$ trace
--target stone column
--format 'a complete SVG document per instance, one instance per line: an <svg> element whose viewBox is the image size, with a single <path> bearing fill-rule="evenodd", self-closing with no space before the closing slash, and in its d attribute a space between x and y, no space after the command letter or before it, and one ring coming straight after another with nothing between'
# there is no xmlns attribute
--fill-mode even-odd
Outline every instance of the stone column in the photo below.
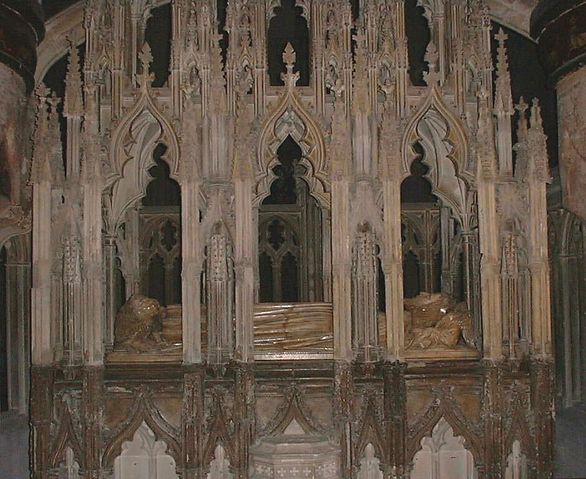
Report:
<svg viewBox="0 0 586 479"><path fill-rule="evenodd" d="M8 347L9 355L8 359L9 371L9 407L24 415L28 413L28 391L29 385L28 376L30 349L29 351L30 305L30 300L28 292L30 291L30 258L9 257L6 267L7 283L8 289L7 293L8 313ZM28 237L22 241L28 242Z"/></svg>
<svg viewBox="0 0 586 479"><path fill-rule="evenodd" d="M567 0L560 2L541 0L531 16L531 34L538 41L542 61L549 75L551 83L555 84L557 92L559 128L559 158L563 200L563 205L582 219L586 219L586 170L584 166L586 159L585 147L586 143L586 67L584 63L586 56L586 41L584 37L584 26L586 22L586 0Z"/></svg>
<svg viewBox="0 0 586 479"><path fill-rule="evenodd" d="M586 69L584 65L586 57L586 41L584 30L586 23L586 0L567 0L556 2L541 0L531 15L531 34L538 42L542 62L549 76L550 83L555 85L557 91L559 134L559 166L563 206L584 221L586 216ZM541 360L535 363L533 370L536 378L531 382L535 387L537 430L537 446L541 453L538 465L539 477L545 477L550 473L553 435L551 412L553 400L551 358L549 345L550 323L541 322L542 330L539 335ZM543 278L547 279L548 270L544 260L537 264L533 261L531 273L533 281ZM577 315L567 320L565 327L574 328L578 317L584 315L582 310L581 315ZM565 344L564 351L557 351L561 357L565 357L572 352ZM548 304L533 304L533 310L546 308ZM584 374L584 365L580 365L582 369L578 374Z"/></svg>
<svg viewBox="0 0 586 479"><path fill-rule="evenodd" d="M182 434L184 446L183 451L183 479L196 479L200 477L200 471L202 451L204 442L203 438L204 410L204 382L205 372L202 366L191 366L185 371L184 378L182 420Z"/></svg>
<svg viewBox="0 0 586 479"><path fill-rule="evenodd" d="M26 118L25 99L33 88L36 63L36 48L43 38L44 30L41 7L36 0L0 0L0 85L2 92L0 99L0 168L4 169L1 174L9 176L8 188L2 192L13 205L21 205L21 190L27 178L22 178L22 152L24 143L29 141L30 130L22 126ZM5 204L0 204L0 210L4 209Z"/></svg>
<svg viewBox="0 0 586 479"><path fill-rule="evenodd" d="M247 175L241 175L234 178L235 203L236 207L235 216L235 229L236 233L235 250L235 273L236 287L235 291L236 345L236 357L239 361L246 362L253 361L254 355L253 341L254 293L254 268L253 264L256 238L256 231L254 227L252 200L252 178Z"/></svg>
<svg viewBox="0 0 586 479"><path fill-rule="evenodd" d="M394 362L383 362L383 369L384 393L384 412L385 416L384 423L386 436L389 447L385 461L393 473L390 477L405 477L407 467L405 449L407 428L406 419L406 385L405 378L406 364L396 361Z"/></svg>
<svg viewBox="0 0 586 479"><path fill-rule="evenodd" d="M188 176L182 183L181 187L182 243L182 310L183 344L183 360L185 364L198 363L202 361L201 340L201 322L200 291L201 271L199 219L199 182L194 176Z"/></svg>

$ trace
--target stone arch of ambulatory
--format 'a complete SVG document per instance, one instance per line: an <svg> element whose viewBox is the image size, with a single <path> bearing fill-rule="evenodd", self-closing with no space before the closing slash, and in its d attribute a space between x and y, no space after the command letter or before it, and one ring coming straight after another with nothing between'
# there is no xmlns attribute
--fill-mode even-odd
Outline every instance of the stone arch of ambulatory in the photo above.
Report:
<svg viewBox="0 0 586 479"><path fill-rule="evenodd" d="M475 184L475 174L469 166L469 151L467 129L461 121L443 101L438 87L434 86L419 108L409 121L402 139L401 146L402 168L401 175L403 180L409 176L412 162L419 156L414 147L418 142L425 152L423 162L429 169L425 176L430 181L433 193L452 209L454 215L459 219L462 226L467 230L473 197L471 192Z"/></svg>
<svg viewBox="0 0 586 479"><path fill-rule="evenodd" d="M375 455L382 463L386 462L385 443L385 435L380 426L382 422L378 413L374 398L370 397L367 401L367 405L362 416L362 425L360 431L354 450L354 456L356 459L356 463L359 463L360 458L363 457L365 449L370 442L375 450Z"/></svg>
<svg viewBox="0 0 586 479"><path fill-rule="evenodd" d="M180 151L179 140L170 121L166 117L158 108L147 87L134 107L127 114L113 131L110 152L110 164L111 172L106 179L106 186L111 189L110 201L108 205L108 218L109 230L114 231L124 220L125 211L145 195L147 186L152 179L148 171L155 163L153 157L154 149L161 143L168 147L162 158L168 165L170 169L170 177L181 183L179 176L179 159Z"/></svg>
<svg viewBox="0 0 586 479"><path fill-rule="evenodd" d="M86 9L86 1L78 1L51 18L45 23L46 34L37 51L37 65L35 73L35 84L39 84L52 65L66 54L70 48L72 43L77 46L84 42L86 38L84 24L84 17ZM157 7L170 2L172 0L153 0L149 2L151 10Z"/></svg>
<svg viewBox="0 0 586 479"><path fill-rule="evenodd" d="M275 8L281 6L281 0L268 0L266 13L267 17L267 24L276 15ZM311 9L310 0L296 0L295 5L302 9L301 15L309 21L310 17L310 11Z"/></svg>
<svg viewBox="0 0 586 479"><path fill-rule="evenodd" d="M431 437L435 426L440 420L443 417L453 429L455 436L462 436L466 441L467 447L473 455L474 461L477 466L482 464L484 459L482 452L483 450L481 436L472 423L468 421L456 403L453 397L447 398L435 399L427 409L425 413L417 418L414 423L408 426L408 431L406 445L406 459L408 462L412 461L416 453L420 450L422 439L427 436Z"/></svg>
<svg viewBox="0 0 586 479"><path fill-rule="evenodd" d="M102 466L105 468L112 468L116 457L120 455L122 451L122 444L126 441L132 441L134 434L144 421L150 429L154 432L156 439L164 441L168 447L168 453L175 460L176 464L181 464L182 458L180 442L180 432L167 422L153 404L149 397L148 392L142 391L139 392L135 401L130 406L128 411L129 415L128 419L124 422L115 430L112 438L106 445L102 459Z"/></svg>
<svg viewBox="0 0 586 479"><path fill-rule="evenodd" d="M0 248L6 247L7 257L10 263L26 264L31 262L30 231L21 228L15 225L11 225L4 227L0 227Z"/></svg>
<svg viewBox="0 0 586 479"><path fill-rule="evenodd" d="M259 437L267 437L276 436L284 433L288 426L295 420L307 436L327 436L326 432L322 426L313 418L311 412L302 399L302 392L294 386L284 399L271 419L259 434Z"/></svg>
<svg viewBox="0 0 586 479"><path fill-rule="evenodd" d="M276 108L268 116L262 128L259 138L255 169L256 183L254 204L258 206L270 193L270 187L275 177L272 170L279 162L277 151L280 145L290 136L300 147L302 154L299 164L303 166L305 171L301 178L309 185L309 192L316 200L321 208L330 209L330 189L329 170L326 153L326 146L323 129L302 104L298 96L292 89L287 89Z"/></svg>
<svg viewBox="0 0 586 479"><path fill-rule="evenodd" d="M579 228L581 223L580 218L569 212L562 216L561 227L559 247L559 254L562 256L570 256L580 254L579 246L575 244L575 239L582 240L582 234L578 238L574 238L575 228Z"/></svg>
<svg viewBox="0 0 586 479"><path fill-rule="evenodd" d="M59 467L61 463L65 461L66 450L68 447L72 449L75 459L82 469L84 468L84 456L80 441L74 427L70 409L64 400L60 407L60 421L56 436L52 443L52 448L49 457L49 463L51 468L55 468Z"/></svg>

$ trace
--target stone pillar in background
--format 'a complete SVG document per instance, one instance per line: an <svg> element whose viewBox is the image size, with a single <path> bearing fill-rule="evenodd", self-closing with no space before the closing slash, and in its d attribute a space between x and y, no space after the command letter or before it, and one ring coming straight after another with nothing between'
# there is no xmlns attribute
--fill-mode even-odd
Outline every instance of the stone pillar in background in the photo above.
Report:
<svg viewBox="0 0 586 479"><path fill-rule="evenodd" d="M586 221L586 0L563 0L559 1L541 0L531 16L531 34L538 41L542 62L550 76L550 80L557 90L559 132L559 160L563 199L563 206Z"/></svg>
<svg viewBox="0 0 586 479"><path fill-rule="evenodd" d="M0 87L2 91L0 98L0 172L9 181L3 182L0 192L4 197L0 199L0 214L9 204L21 205L21 187L26 178L22 178L23 169L21 167L25 142L29 139L30 130L22 127L26 121L26 108L25 99L34 86L34 74L37 60L36 49L44 35L43 13L38 2L33 0L0 0Z"/></svg>

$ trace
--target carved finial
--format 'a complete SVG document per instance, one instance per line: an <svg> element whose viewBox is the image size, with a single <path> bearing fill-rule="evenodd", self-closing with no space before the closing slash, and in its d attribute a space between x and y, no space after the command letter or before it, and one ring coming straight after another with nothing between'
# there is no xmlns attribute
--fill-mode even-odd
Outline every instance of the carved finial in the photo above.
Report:
<svg viewBox="0 0 586 479"><path fill-rule="evenodd" d="M525 180L527 175L529 166L528 149L528 125L526 113L528 106L523 97L521 97L518 105L514 106L519 115L517 131L517 136L518 140L513 149L517 152L515 171L514 175L517 180Z"/></svg>
<svg viewBox="0 0 586 479"><path fill-rule="evenodd" d="M525 101L521 95L519 102L519 104L515 106L515 108L519 114L518 127L518 135L519 141L525 140L528 128L526 114L527 108L528 110L528 105Z"/></svg>
<svg viewBox="0 0 586 479"><path fill-rule="evenodd" d="M541 109L538 98L533 98L532 103L531 112L531 116L530 120L531 128L536 128L542 130L543 128L543 122L541 113Z"/></svg>
<svg viewBox="0 0 586 479"><path fill-rule="evenodd" d="M141 63L142 67L142 75L139 83L141 87L149 87L154 79L154 75L150 71L150 67L153 60L153 56L148 42L145 42L141 51L139 54L139 59Z"/></svg>
<svg viewBox="0 0 586 479"><path fill-rule="evenodd" d="M293 68L296 61L296 54L290 42L288 42L285 48L284 52L282 56L283 60L284 61L288 71L292 71Z"/></svg>
<svg viewBox="0 0 586 479"><path fill-rule="evenodd" d="M439 58L439 54L436 47L434 43L430 42L427 47L424 59L428 65L428 72L424 72L424 80L428 86L430 86L438 83L439 79L439 74L437 71L437 66Z"/></svg>
<svg viewBox="0 0 586 479"><path fill-rule="evenodd" d="M367 38L362 28L359 31L353 36L356 46L355 60L353 70L354 91L353 106L354 111L366 113L369 112L370 105L369 96L368 77L367 42Z"/></svg>
<svg viewBox="0 0 586 479"><path fill-rule="evenodd" d="M549 170L547 148L547 137L544 132L540 105L538 99L534 98L532 102L530 122L530 128L528 133L529 139L529 147L530 153L529 157L531 162L532 170L535 179L546 182L551 181Z"/></svg>
<svg viewBox="0 0 586 479"><path fill-rule="evenodd" d="M67 117L71 117L75 116L80 117L83 113L83 106L82 83L80 72L79 57L77 48L73 42L70 42L70 52L66 78L65 82L66 86L63 113Z"/></svg>
<svg viewBox="0 0 586 479"><path fill-rule="evenodd" d="M288 42L286 46L282 57L286 67L286 73L281 73L281 78L284 82L286 86L291 88L296 86L298 79L299 81L300 76L299 72L293 73L293 69L296 61L296 54L290 42Z"/></svg>
<svg viewBox="0 0 586 479"><path fill-rule="evenodd" d="M497 56L496 87L496 98L495 105L496 113L511 115L514 113L511 89L511 82L510 73L508 67L508 63L507 52L505 42L509 36L505 34L502 28L500 28L498 33L495 37L498 42Z"/></svg>
<svg viewBox="0 0 586 479"><path fill-rule="evenodd" d="M57 108L61 100L54 93L50 94L50 92L45 86L40 84L36 91L39 100L33 150L33 166L31 172L31 183L37 183L44 181L49 181L55 184L62 184L64 180L64 168L62 159L61 136L59 120L59 114Z"/></svg>
<svg viewBox="0 0 586 479"><path fill-rule="evenodd" d="M341 98L345 90L345 86L343 81L339 78L335 80L335 84L329 89L333 92L336 99Z"/></svg>
<svg viewBox="0 0 586 479"><path fill-rule="evenodd" d="M489 96L485 87L481 87L477 94L479 102L479 106L478 129L477 138L479 161L482 177L489 179L493 178L496 172L496 151L494 141L494 129L489 107Z"/></svg>

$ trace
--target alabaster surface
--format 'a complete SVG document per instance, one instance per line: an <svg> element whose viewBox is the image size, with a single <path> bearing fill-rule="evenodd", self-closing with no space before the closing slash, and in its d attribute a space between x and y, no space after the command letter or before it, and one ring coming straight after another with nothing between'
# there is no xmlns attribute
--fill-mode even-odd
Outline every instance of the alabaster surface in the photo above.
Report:
<svg viewBox="0 0 586 479"><path fill-rule="evenodd" d="M318 354L331 354L333 350L333 316L331 303L262 303L254 305L254 347L257 354L265 355ZM163 307L154 299L137 295L130 298L117 314L115 352L110 355L110 360L166 361L178 355L182 343L182 305ZM416 297L404 300L406 348L430 358L434 357L435 352L442 357L448 352L453 352L457 356L468 357L475 348L471 315L464 303L459 303L448 295L440 293L433 294L422 293ZM385 314L378 313L378 336L384 341L386 336ZM202 307L202 345L207 349L207 329L206 310Z"/></svg>
<svg viewBox="0 0 586 479"><path fill-rule="evenodd" d="M115 349L126 349L136 352L145 352L159 347L162 343L160 334L162 330L162 315L164 311L161 307L157 300L140 295L133 295L121 308L116 316L115 329Z"/></svg>
<svg viewBox="0 0 586 479"><path fill-rule="evenodd" d="M451 297L442 293L431 294L427 293L422 293L414 298L404 300L405 314L405 326L406 348L422 350L437 349L474 348L472 317L465 303L458 303Z"/></svg>

